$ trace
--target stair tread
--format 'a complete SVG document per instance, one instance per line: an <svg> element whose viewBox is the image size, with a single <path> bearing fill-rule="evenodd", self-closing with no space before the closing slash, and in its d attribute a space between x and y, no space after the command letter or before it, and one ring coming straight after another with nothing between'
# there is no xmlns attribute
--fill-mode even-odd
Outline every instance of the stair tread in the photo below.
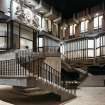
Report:
<svg viewBox="0 0 105 105"><path fill-rule="evenodd" d="M101 76L97 76L93 75L92 76L88 76L84 81L85 82L81 83L80 87L81 86L104 86L105 75Z"/></svg>

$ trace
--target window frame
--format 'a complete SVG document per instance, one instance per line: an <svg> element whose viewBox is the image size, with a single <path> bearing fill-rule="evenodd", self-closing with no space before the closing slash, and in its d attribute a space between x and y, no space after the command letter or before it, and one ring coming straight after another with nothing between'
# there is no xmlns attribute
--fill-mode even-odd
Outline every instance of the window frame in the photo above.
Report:
<svg viewBox="0 0 105 105"><path fill-rule="evenodd" d="M103 21L103 14L98 15L93 18L93 28L94 30L102 29L102 26L103 24L102 24L102 21ZM95 26L95 19L97 19L97 26ZM101 20L101 23L100 23L100 18L102 18ZM101 24L101 25L100 25Z"/></svg>
<svg viewBox="0 0 105 105"><path fill-rule="evenodd" d="M76 34L76 28L77 24L71 24L69 27L70 36L72 36ZM70 27L71 27L71 28L70 29Z"/></svg>
<svg viewBox="0 0 105 105"><path fill-rule="evenodd" d="M89 20L87 19L81 21L81 23L80 23L80 33L85 33L85 32L88 32L88 25L89 25ZM82 27L82 22L84 26ZM83 29L82 29L83 28Z"/></svg>
<svg viewBox="0 0 105 105"><path fill-rule="evenodd" d="M6 25L6 29L5 27L6 30L4 30L0 31L0 32L4 34L2 35L0 35L0 39L2 39L3 37L4 41L3 39L4 43L3 42L4 46L3 44L1 48L0 46L0 51L4 51L4 50L8 49L8 23L4 22L0 22L1 25L4 24Z"/></svg>

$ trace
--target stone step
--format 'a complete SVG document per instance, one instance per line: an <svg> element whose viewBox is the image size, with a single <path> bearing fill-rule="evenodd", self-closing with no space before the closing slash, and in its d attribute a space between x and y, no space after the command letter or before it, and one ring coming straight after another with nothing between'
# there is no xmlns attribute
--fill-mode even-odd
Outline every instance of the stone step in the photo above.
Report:
<svg viewBox="0 0 105 105"><path fill-rule="evenodd" d="M37 86L39 86L41 89L46 90L52 92L60 96L61 96L61 99L63 102L64 100L68 100L72 98L75 97L75 92L74 92L74 94L71 93L71 91L69 91L68 89L63 88L62 86L59 86L60 85L55 84L48 81L45 81L43 78L39 78L39 79L38 78L36 83L37 83ZM75 90L74 91L75 91Z"/></svg>
<svg viewBox="0 0 105 105"><path fill-rule="evenodd" d="M87 88L87 86L96 87L101 87L102 86L103 88L104 84L105 76L96 76L92 75L94 76L89 76L80 84L81 88L82 86L86 86Z"/></svg>

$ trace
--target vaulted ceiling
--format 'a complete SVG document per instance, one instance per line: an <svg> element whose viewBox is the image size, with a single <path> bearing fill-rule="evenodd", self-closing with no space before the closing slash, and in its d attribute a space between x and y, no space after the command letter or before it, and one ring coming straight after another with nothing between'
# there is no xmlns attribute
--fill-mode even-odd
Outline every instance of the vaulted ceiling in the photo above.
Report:
<svg viewBox="0 0 105 105"><path fill-rule="evenodd" d="M80 11L86 8L88 8L98 4L100 4L105 1L105 0L42 0L51 6L53 6L57 11L62 13L62 17L65 18L67 18L72 17L73 13L79 12Z"/></svg>

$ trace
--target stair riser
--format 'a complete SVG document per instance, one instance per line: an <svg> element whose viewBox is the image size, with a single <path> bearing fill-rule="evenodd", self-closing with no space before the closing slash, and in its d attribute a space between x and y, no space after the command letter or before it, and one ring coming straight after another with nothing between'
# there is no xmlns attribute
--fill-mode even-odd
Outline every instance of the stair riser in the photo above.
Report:
<svg viewBox="0 0 105 105"><path fill-rule="evenodd" d="M84 80L83 84L82 82L80 86L83 87L81 86L86 87L103 87L104 86L104 82L105 76L89 76L85 79L87 80Z"/></svg>
<svg viewBox="0 0 105 105"><path fill-rule="evenodd" d="M41 89L49 91L54 93L60 96L61 96L61 101L68 100L74 97L74 95L73 95L67 91L61 89L61 87L56 86L58 85L54 86L54 85L49 83L42 80L37 80L36 84L37 82L37 87L38 85Z"/></svg>

